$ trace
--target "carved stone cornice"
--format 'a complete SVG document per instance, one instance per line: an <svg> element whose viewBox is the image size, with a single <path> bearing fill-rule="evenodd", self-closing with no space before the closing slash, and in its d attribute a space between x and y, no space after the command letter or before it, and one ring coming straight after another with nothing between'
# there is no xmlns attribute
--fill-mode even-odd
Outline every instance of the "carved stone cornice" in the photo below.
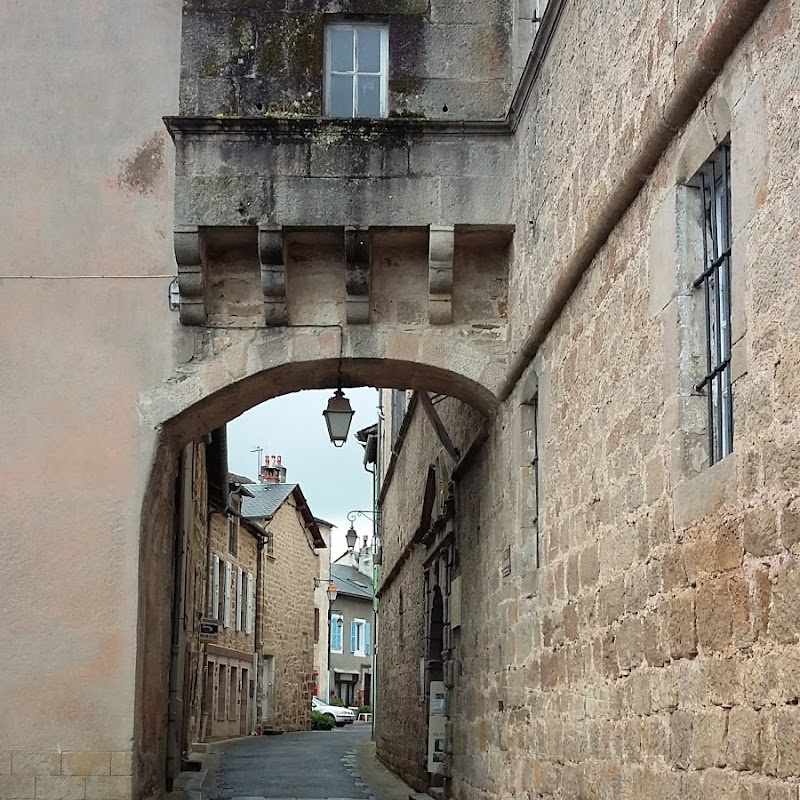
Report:
<svg viewBox="0 0 800 800"><path fill-rule="evenodd" d="M369 231L365 228L345 227L346 298L346 323L351 324L368 324L370 320L369 278L370 266L370 248Z"/></svg>
<svg viewBox="0 0 800 800"><path fill-rule="evenodd" d="M203 244L198 226L185 226L174 229L174 248L178 271L178 283L180 299L180 320L183 325L194 326L206 325L207 315L205 299L205 272L203 264Z"/></svg>
<svg viewBox="0 0 800 800"><path fill-rule="evenodd" d="M429 315L430 323L436 325L449 324L453 322L452 301L454 254L454 227L431 225L429 235Z"/></svg>
<svg viewBox="0 0 800 800"><path fill-rule="evenodd" d="M260 227L258 234L259 257L261 272L261 283L264 299L265 320L267 326L278 326L288 324L288 309L286 293L286 272L283 245L283 235L281 227Z"/></svg>

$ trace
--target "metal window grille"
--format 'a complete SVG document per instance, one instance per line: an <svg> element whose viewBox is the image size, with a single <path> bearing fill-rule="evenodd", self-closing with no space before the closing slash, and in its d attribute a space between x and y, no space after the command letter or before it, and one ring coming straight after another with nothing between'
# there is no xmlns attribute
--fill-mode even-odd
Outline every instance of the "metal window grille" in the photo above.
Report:
<svg viewBox="0 0 800 800"><path fill-rule="evenodd" d="M501 572L503 577L507 577L511 575L512 569L512 564L511 545L507 545L503 552Z"/></svg>
<svg viewBox="0 0 800 800"><path fill-rule="evenodd" d="M692 286L703 291L706 347L706 374L695 388L707 397L709 463L713 464L732 452L733 444L733 401L731 383L731 223L730 179L730 147L726 144L720 147L697 175L703 201L703 234L704 268Z"/></svg>
<svg viewBox="0 0 800 800"><path fill-rule="evenodd" d="M540 469L539 446L539 406L537 394L532 403L532 430L531 455L532 485L534 494L533 503L533 522L536 528L535 555L535 561L537 568L540 564Z"/></svg>

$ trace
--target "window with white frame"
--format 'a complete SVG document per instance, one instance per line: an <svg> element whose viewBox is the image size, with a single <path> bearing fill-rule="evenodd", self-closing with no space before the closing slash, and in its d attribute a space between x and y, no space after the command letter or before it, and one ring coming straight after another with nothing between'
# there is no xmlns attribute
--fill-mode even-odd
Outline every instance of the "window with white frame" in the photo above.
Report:
<svg viewBox="0 0 800 800"><path fill-rule="evenodd" d="M369 623L362 619L355 619L351 621L350 636L350 650L353 655L360 656L367 656L370 652L370 627Z"/></svg>
<svg viewBox="0 0 800 800"><path fill-rule="evenodd" d="M325 56L326 62L325 99L326 115L332 117L367 118L380 118L388 115L388 30L385 25L368 23L335 23L327 26L325 32Z"/></svg>
<svg viewBox="0 0 800 800"><path fill-rule="evenodd" d="M330 644L330 649L332 653L341 654L343 653L343 636L342 632L343 622L343 617L339 614L332 614L331 617Z"/></svg>
<svg viewBox="0 0 800 800"><path fill-rule="evenodd" d="M244 594L246 590L244 579L245 572L239 567L237 567L236 584L236 599L235 622L235 629L243 632L245 623L245 613Z"/></svg>
<svg viewBox="0 0 800 800"><path fill-rule="evenodd" d="M254 589L254 577L252 573L245 573L245 600L246 604L245 609L244 630L246 634L253 634L255 602Z"/></svg>
<svg viewBox="0 0 800 800"><path fill-rule="evenodd" d="M702 196L703 218L702 228L703 242L703 269L693 283L695 290L702 291L705 329L705 374L694 388L707 398L708 460L710 466L731 453L733 448L733 396L731 384L731 250L730 147L724 143L703 166L694 181Z"/></svg>
<svg viewBox="0 0 800 800"><path fill-rule="evenodd" d="M532 12L533 16L533 20L537 31L542 19L548 4L548 0L532 0L533 6Z"/></svg>
<svg viewBox="0 0 800 800"><path fill-rule="evenodd" d="M232 596L233 566L230 562L224 561L220 563L224 566L223 590L221 598L222 602L222 612L221 617L225 628L231 627L232 601Z"/></svg>

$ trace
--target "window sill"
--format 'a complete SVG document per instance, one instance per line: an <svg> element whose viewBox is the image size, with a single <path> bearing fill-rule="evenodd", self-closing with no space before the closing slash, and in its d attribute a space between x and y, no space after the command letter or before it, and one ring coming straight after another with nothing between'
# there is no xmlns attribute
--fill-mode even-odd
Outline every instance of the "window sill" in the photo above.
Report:
<svg viewBox="0 0 800 800"><path fill-rule="evenodd" d="M705 517L713 513L725 503L736 499L737 489L736 451L677 485L673 493L673 504L674 524L677 530L688 527Z"/></svg>

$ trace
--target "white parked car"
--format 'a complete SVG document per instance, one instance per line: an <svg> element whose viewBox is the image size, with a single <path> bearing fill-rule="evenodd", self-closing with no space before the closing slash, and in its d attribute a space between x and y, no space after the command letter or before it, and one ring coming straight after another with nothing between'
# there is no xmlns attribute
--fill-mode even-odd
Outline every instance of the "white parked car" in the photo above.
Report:
<svg viewBox="0 0 800 800"><path fill-rule="evenodd" d="M312 697L312 710L332 718L338 727L342 727L355 721L355 715L353 711L348 708L327 704L316 697Z"/></svg>

